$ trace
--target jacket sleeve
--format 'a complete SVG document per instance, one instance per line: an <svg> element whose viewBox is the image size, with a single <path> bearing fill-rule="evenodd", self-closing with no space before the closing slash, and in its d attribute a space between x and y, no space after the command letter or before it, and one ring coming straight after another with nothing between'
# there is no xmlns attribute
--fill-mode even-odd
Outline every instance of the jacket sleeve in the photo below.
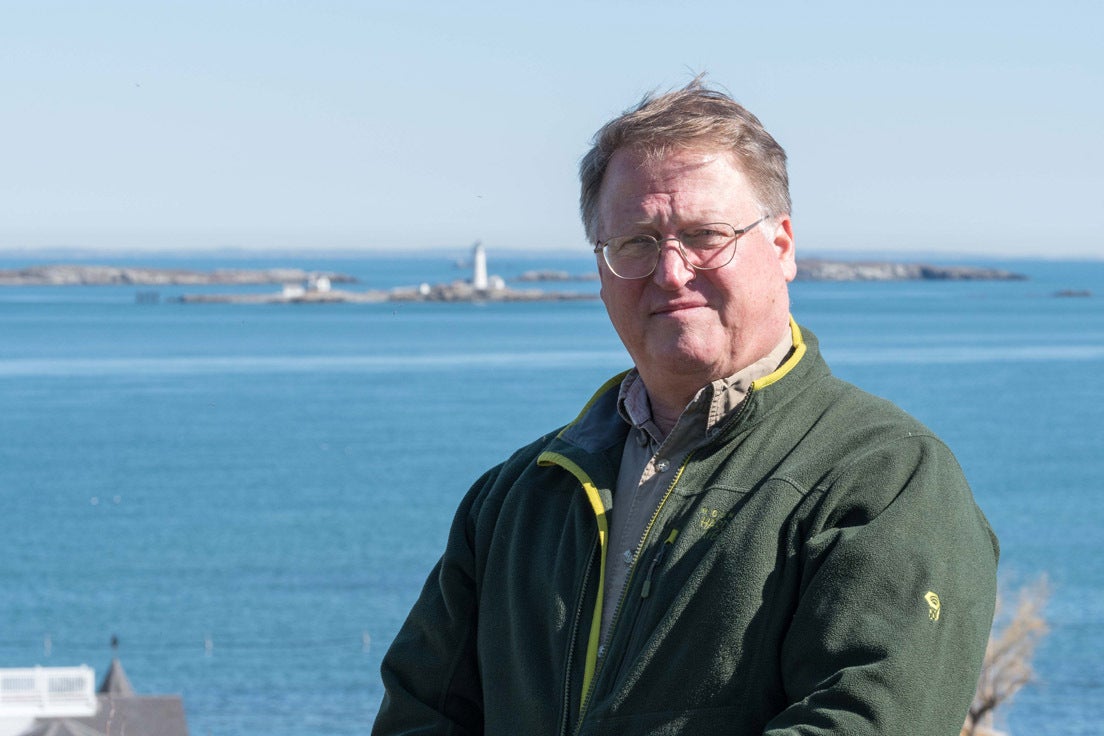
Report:
<svg viewBox="0 0 1104 736"><path fill-rule="evenodd" d="M384 658L381 671L385 694L372 730L373 736L430 735L469 736L483 732L482 692L476 650L476 628L478 592L473 535L473 521L481 490L492 482L494 471L489 471L468 493L454 517L444 554L432 570L415 604Z"/></svg>
<svg viewBox="0 0 1104 736"><path fill-rule="evenodd" d="M996 591L997 543L950 451L933 436L912 434L884 442L855 461L808 498L809 512L791 544L802 567L800 597L781 651L783 681L788 707L767 725L768 736L847 734L903 734L957 736L974 692L992 620Z"/></svg>

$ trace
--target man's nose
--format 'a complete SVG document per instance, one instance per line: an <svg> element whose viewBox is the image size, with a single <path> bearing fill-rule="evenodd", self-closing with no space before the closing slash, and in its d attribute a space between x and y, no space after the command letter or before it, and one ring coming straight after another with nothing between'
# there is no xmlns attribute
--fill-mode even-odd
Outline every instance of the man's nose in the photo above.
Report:
<svg viewBox="0 0 1104 736"><path fill-rule="evenodd" d="M683 257L679 241L674 238L669 238L659 242L660 247L659 258L652 276L656 284L665 289L678 289L694 278L695 271Z"/></svg>

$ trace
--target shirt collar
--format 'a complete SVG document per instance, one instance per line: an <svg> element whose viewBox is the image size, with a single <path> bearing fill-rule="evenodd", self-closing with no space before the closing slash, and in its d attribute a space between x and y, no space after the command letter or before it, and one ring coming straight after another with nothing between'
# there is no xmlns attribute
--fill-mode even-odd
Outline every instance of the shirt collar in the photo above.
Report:
<svg viewBox="0 0 1104 736"><path fill-rule="evenodd" d="M731 375L714 381L702 388L689 403L677 421L672 435L698 426L702 434L707 434L744 401L753 382L777 369L788 356L793 347L791 332L787 329L785 335L766 356ZM636 428L648 434L657 444L663 441L663 435L654 422L646 387L634 367L622 380L617 403L618 410L624 420Z"/></svg>

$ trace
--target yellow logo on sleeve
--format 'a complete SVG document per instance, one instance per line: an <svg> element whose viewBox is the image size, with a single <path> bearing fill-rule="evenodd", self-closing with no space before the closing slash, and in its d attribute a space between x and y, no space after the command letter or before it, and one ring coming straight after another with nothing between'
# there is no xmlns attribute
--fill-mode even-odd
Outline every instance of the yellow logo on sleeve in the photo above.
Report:
<svg viewBox="0 0 1104 736"><path fill-rule="evenodd" d="M931 621L938 621L941 613L941 603L938 595L935 592L929 591L923 596L929 608L929 617Z"/></svg>

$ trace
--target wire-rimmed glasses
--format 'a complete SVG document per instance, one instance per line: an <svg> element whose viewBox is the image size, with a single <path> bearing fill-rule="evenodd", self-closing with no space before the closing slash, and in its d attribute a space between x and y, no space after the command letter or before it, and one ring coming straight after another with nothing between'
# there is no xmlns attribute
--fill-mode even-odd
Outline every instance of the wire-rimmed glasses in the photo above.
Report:
<svg viewBox="0 0 1104 736"><path fill-rule="evenodd" d="M639 279L649 277L658 265L663 243L669 240L675 240L684 261L695 270L714 270L729 264L734 258L737 240L766 219L765 215L748 226L738 229L728 223L710 223L692 226L679 231L674 238L659 238L649 235L630 235L613 237L600 242L594 248L595 253L601 252L605 263L613 274L623 279Z"/></svg>

